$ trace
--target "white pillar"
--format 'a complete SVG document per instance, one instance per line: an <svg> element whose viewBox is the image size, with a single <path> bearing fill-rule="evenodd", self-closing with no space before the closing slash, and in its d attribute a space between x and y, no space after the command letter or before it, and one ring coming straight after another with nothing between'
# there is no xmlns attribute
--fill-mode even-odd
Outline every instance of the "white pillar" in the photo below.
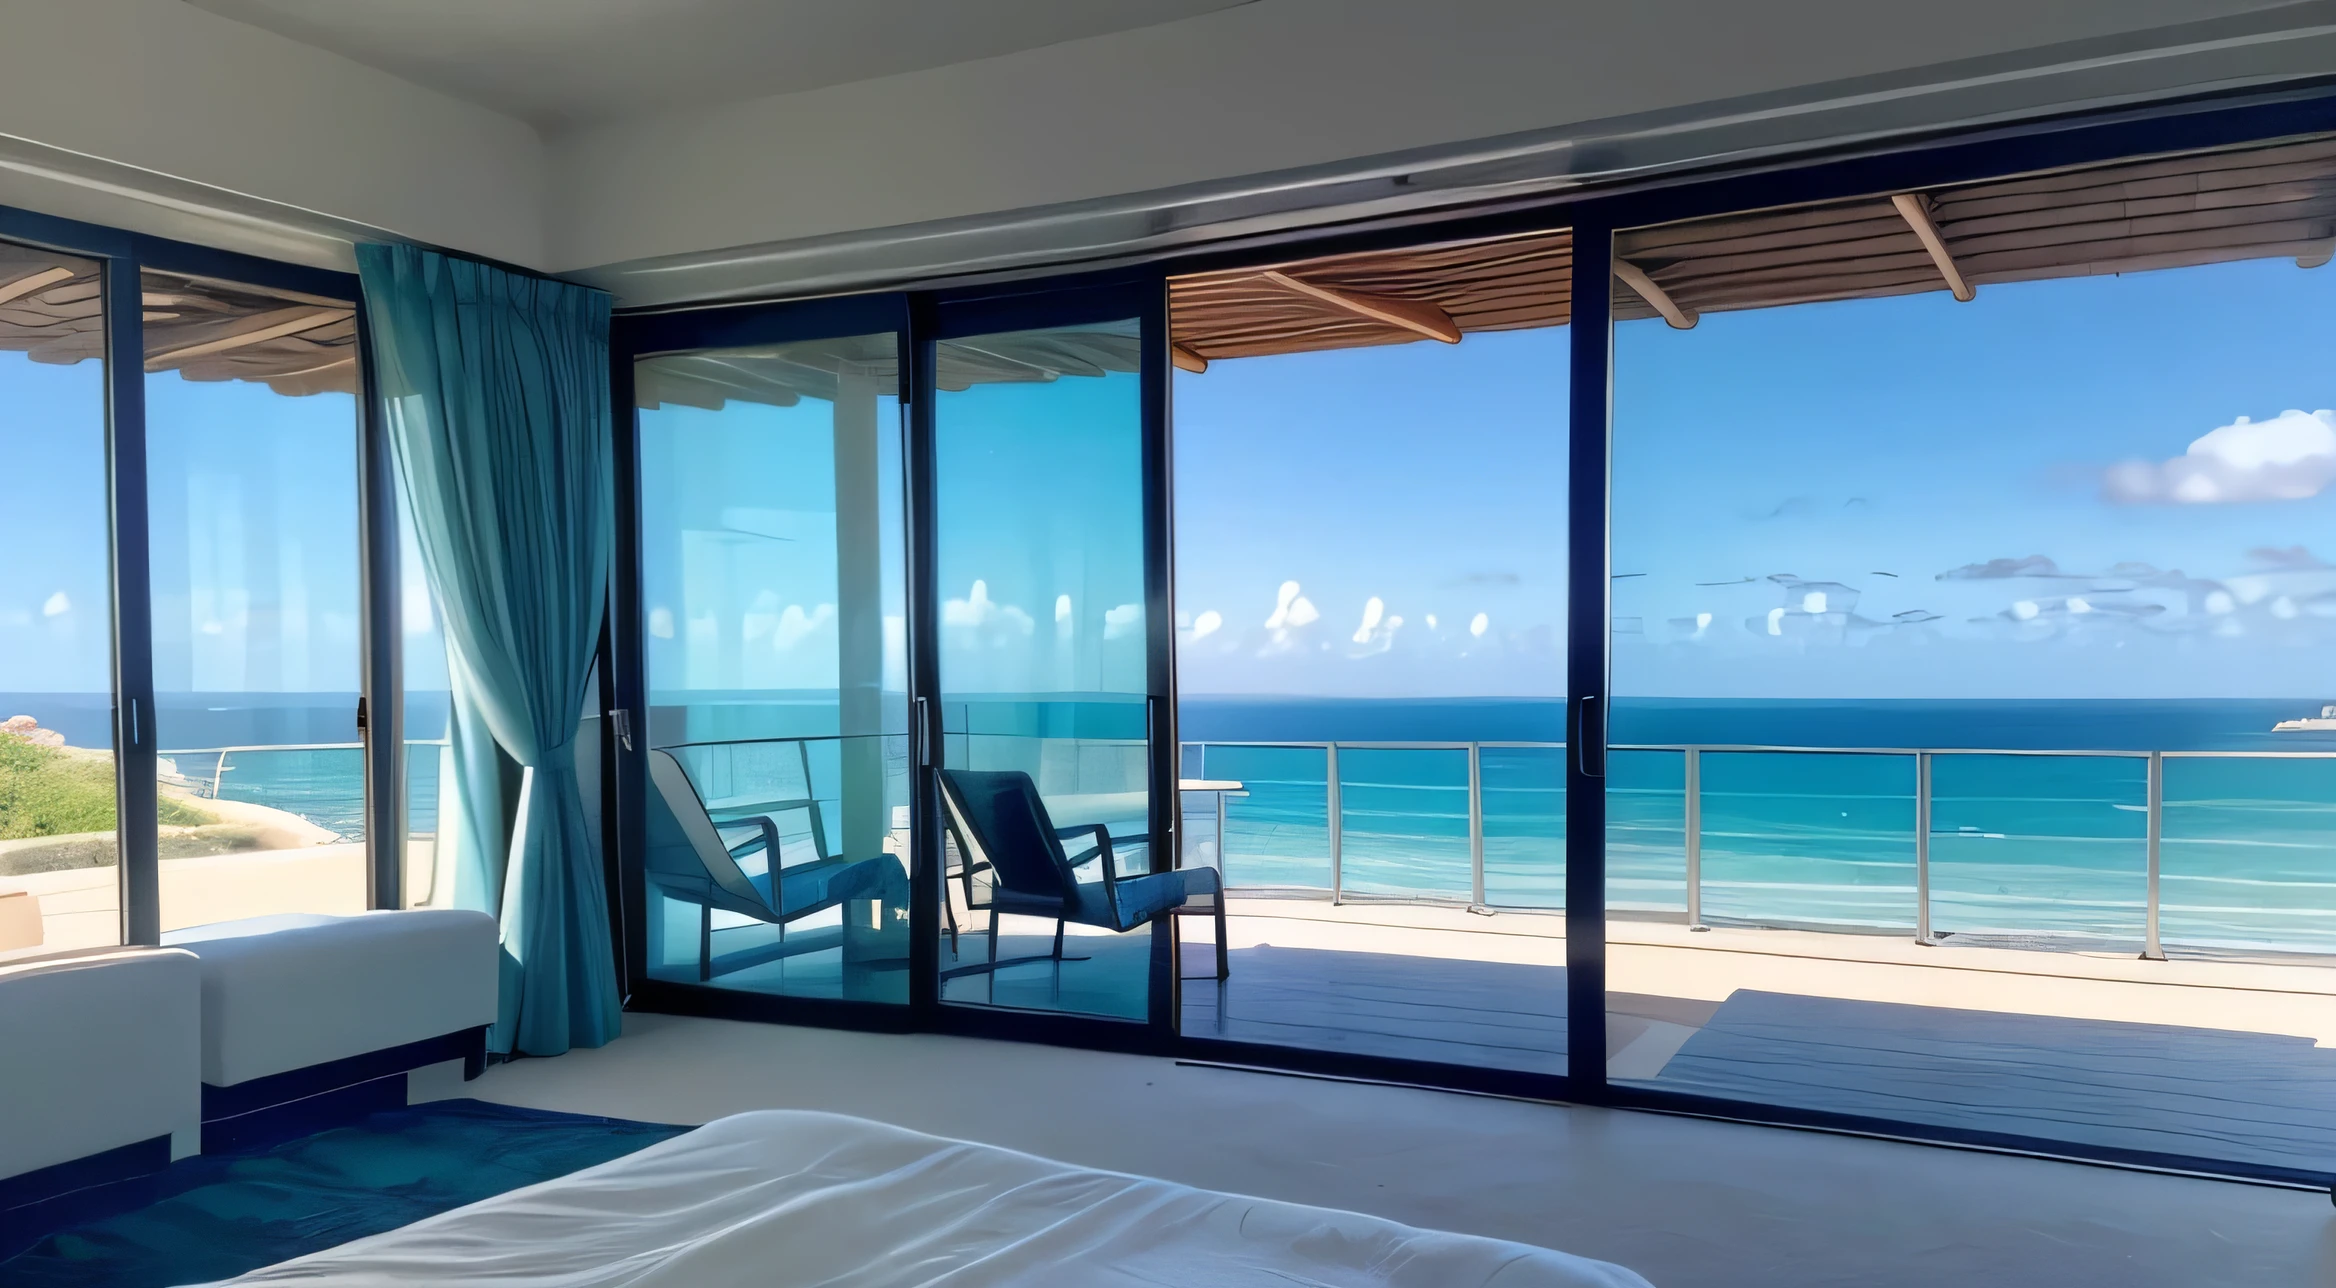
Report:
<svg viewBox="0 0 2336 1288"><path fill-rule="evenodd" d="M841 856L862 860L882 854L889 821L885 796L883 734L884 609L879 397L893 389L893 377L857 370L849 363L839 375L834 415L834 467L836 514L839 733L845 737L841 754Z"/></svg>

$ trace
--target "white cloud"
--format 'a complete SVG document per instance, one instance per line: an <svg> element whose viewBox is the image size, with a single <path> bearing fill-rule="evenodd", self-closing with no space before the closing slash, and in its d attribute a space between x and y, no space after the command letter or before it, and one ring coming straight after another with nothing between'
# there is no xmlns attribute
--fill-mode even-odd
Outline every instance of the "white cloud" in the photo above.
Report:
<svg viewBox="0 0 2336 1288"><path fill-rule="evenodd" d="M1058 595L1054 609L1054 618L1058 623L1070 620L1073 612L1072 598L1068 593Z"/></svg>
<svg viewBox="0 0 2336 1288"><path fill-rule="evenodd" d="M2183 455L2160 463L2132 459L2113 466L2104 475L2104 493L2110 501L2125 503L2209 504L2304 499L2318 494L2336 481L2336 410L2309 412L2291 409L2268 421L2256 422L2243 416L2194 440Z"/></svg>
<svg viewBox="0 0 2336 1288"><path fill-rule="evenodd" d="M1028 613L1016 606L998 604L990 599L986 580L973 581L967 598L945 600L942 615L944 627L970 630L987 635L1031 635L1035 623Z"/></svg>
<svg viewBox="0 0 2336 1288"><path fill-rule="evenodd" d="M1319 619L1319 613L1313 604L1302 595L1300 584L1292 579L1281 584L1277 593L1277 608L1264 624L1267 629L1276 631L1308 625Z"/></svg>
<svg viewBox="0 0 2336 1288"><path fill-rule="evenodd" d="M1352 637L1355 644L1365 644L1369 642L1374 631L1379 625L1384 615L1384 603L1378 596L1368 598L1363 609L1360 625Z"/></svg>
<svg viewBox="0 0 2336 1288"><path fill-rule="evenodd" d="M1193 621L1191 626L1192 638L1196 640L1207 636L1221 628L1223 621L1221 614L1214 610L1206 610L1199 614Z"/></svg>
<svg viewBox="0 0 2336 1288"><path fill-rule="evenodd" d="M774 649L786 651L836 617L836 606L829 603L821 603L808 615L800 605L789 604L779 616L774 631Z"/></svg>
<svg viewBox="0 0 2336 1288"><path fill-rule="evenodd" d="M1104 613L1104 636L1107 640L1118 639L1142 630L1142 609L1140 604L1129 603L1115 606Z"/></svg>
<svg viewBox="0 0 2336 1288"><path fill-rule="evenodd" d="M1489 618L1487 613L1479 612L1471 619L1468 630L1472 637L1481 638L1489 628Z"/></svg>
<svg viewBox="0 0 2336 1288"><path fill-rule="evenodd" d="M658 638L671 639L675 634L675 621L673 612L669 607L653 607L648 614L648 630L651 635Z"/></svg>
<svg viewBox="0 0 2336 1288"><path fill-rule="evenodd" d="M42 607L42 614L47 617L58 617L72 610L70 599L64 591L59 590L45 600Z"/></svg>

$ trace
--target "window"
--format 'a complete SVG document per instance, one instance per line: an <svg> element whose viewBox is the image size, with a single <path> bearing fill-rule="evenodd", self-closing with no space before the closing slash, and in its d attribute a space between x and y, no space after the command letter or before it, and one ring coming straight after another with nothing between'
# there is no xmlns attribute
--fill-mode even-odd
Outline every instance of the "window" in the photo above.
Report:
<svg viewBox="0 0 2336 1288"><path fill-rule="evenodd" d="M2320 140L1907 192L1621 232L1616 240L1612 551L1616 777L1609 780L1608 1076L1636 1087L2317 1175L2336 1163L2336 1131L2311 1111L2336 1084L2320 1040L2336 986L2325 923L2336 902L2336 722L2322 719L2336 643L2336 362L2336 143ZM1620 756L1660 766L1664 782L1629 785Z"/></svg>
<svg viewBox="0 0 2336 1288"><path fill-rule="evenodd" d="M655 978L763 993L904 1004L907 1000L909 765L901 418L896 336L879 334L762 347L653 356L637 362L649 717L648 972Z"/></svg>
<svg viewBox="0 0 2336 1288"><path fill-rule="evenodd" d="M949 824L943 868L942 999L946 1002L1074 1012L1138 1021L1148 1016L1152 933L1135 924L1111 925L1111 911L1141 905L1103 899L1107 862L1115 880L1138 879L1174 866L1153 852L1149 700L1152 632L1145 611L1147 551L1139 322L1128 321L952 338L938 343L934 438L942 774L1023 774L1058 836L1010 849L976 784L1000 779L950 779L942 794ZM1087 900L1067 922L1047 913L1064 905L1063 885L1040 846L1055 840Z"/></svg>
<svg viewBox="0 0 2336 1288"><path fill-rule="evenodd" d="M37 249L0 242L0 476L8 480L9 557L0 561L0 957L120 943L122 933L117 769L113 746L111 515L100 264ZM173 822L191 822L191 812L171 811Z"/></svg>
<svg viewBox="0 0 2336 1288"><path fill-rule="evenodd" d="M1189 1036L1552 1074L1565 1073L1563 728L1566 517L1565 427L1572 241L1558 232L1199 274L1172 282L1172 315L1182 368L1175 380L1177 631L1186 860L1219 866L1229 890L1227 979L1207 981L1200 947L1187 942L1181 1030Z"/></svg>
<svg viewBox="0 0 2336 1288"><path fill-rule="evenodd" d="M149 521L162 834L159 839L162 927L169 930L270 913L361 911L368 905L365 756L357 721L362 655L356 344L351 303L150 271L144 274Z"/></svg>

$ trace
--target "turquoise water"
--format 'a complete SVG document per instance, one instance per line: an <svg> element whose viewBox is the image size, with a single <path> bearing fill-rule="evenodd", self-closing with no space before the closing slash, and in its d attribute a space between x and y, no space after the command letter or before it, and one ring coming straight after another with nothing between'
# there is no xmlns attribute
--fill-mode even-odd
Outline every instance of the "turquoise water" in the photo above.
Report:
<svg viewBox="0 0 2336 1288"><path fill-rule="evenodd" d="M2127 949L2142 941L2146 911L2146 759L2128 755L2050 756L1987 754L1982 750L2336 751L2336 737L2270 733L2276 720L2316 712L2318 700L2278 702L1868 703L1622 702L1615 713L1616 742L1974 749L1933 756L1929 912L1937 934ZM1911 933L1916 917L1914 756L1704 750L1700 758L1702 913L1709 922ZM2336 759L2175 756L2163 759L2160 939L2169 947L2336 953ZM1328 758L1322 747L1222 745L1233 740L1465 741L1470 738L1555 743L1560 711L1556 702L1271 701L1194 698L1182 710L1188 774L1242 780L1249 795L1228 801L1227 875L1237 885L1326 891L1331 887ZM1344 748L1339 756L1343 890L1354 894L1467 901L1471 896L1466 750ZM1496 906L1562 908L1566 819L1562 749L1547 745L1482 747L1485 899ZM1685 754L1675 750L1616 750L1608 778L1608 904L1619 916L1685 915ZM354 840L363 838L362 755L352 750L236 752L220 779L222 795L290 810ZM415 754L408 792L412 827L430 831L436 810L435 756ZM179 757L182 774L208 779L216 757Z"/></svg>
<svg viewBox="0 0 2336 1288"><path fill-rule="evenodd" d="M2136 755L2038 756L1976 753L1933 755L1929 901L1934 934L2122 950L2142 943L2146 916L2147 759ZM1701 751L1702 916L1709 922L1912 934L1916 923L1916 758L1908 753ZM2160 940L2170 948L2336 953L2336 760L2256 756L2164 758ZM2316 712L2317 702L2209 704L1880 704L1866 713L1845 704L1663 704L1652 711L1617 708L1615 740L1820 746L2286 752L2330 749L2326 737L2269 734L2276 719ZM1555 719L1531 704L1301 703L1199 699L1183 711L1187 773L1242 781L1249 795L1227 800L1226 876L1233 885L1325 890L1330 887L1328 756L1321 747L1188 745L1210 739L1329 737L1391 741L1529 737ZM1469 898L1466 750L1340 750L1343 891L1456 900ZM1615 751L1608 776L1608 907L1622 916L1683 916L1686 909L1686 755L1675 750ZM1486 902L1499 906L1563 907L1565 818L1562 751L1554 747L1482 748Z"/></svg>

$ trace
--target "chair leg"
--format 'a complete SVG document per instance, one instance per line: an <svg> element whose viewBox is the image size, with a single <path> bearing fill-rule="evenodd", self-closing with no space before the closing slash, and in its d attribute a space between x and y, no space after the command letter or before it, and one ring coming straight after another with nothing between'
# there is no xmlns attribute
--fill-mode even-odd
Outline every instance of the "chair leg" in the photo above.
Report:
<svg viewBox="0 0 2336 1288"><path fill-rule="evenodd" d="M700 962L700 983L709 982L712 976L712 971L710 934L711 910L710 905L701 905L701 921L699 942Z"/></svg>
<svg viewBox="0 0 2336 1288"><path fill-rule="evenodd" d="M1058 918L1057 928L1055 932L1052 953L1054 960L1059 964L1063 959L1063 954L1065 934L1065 922Z"/></svg>
<svg viewBox="0 0 2336 1288"><path fill-rule="evenodd" d="M1220 981L1229 978L1229 955L1225 897L1221 889L1214 897L1214 912L1217 966L1217 976Z"/></svg>
<svg viewBox="0 0 2336 1288"><path fill-rule="evenodd" d="M998 957L999 940L1001 936L1000 915L993 907L990 915L988 941L988 962L994 967Z"/></svg>

